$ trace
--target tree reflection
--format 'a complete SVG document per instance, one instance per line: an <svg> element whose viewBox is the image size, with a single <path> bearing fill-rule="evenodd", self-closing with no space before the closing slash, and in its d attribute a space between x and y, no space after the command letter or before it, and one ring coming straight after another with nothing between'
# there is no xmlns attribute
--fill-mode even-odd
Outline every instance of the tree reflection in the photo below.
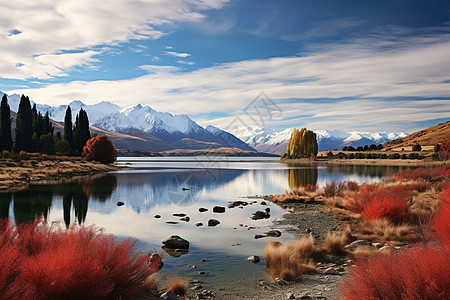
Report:
<svg viewBox="0 0 450 300"><path fill-rule="evenodd" d="M302 186L311 185L315 185L317 184L318 176L318 170L317 166L308 166L310 167L296 168L290 168L286 170L287 172L288 182L290 189L298 188Z"/></svg>
<svg viewBox="0 0 450 300"><path fill-rule="evenodd" d="M0 193L0 218L8 218L11 201L13 199L13 210L15 221L18 224L34 220L38 217L42 216L47 219L54 197L62 198L63 213L63 217L66 228L71 225L72 207L74 211L75 219L79 224L83 224L86 219L89 200L104 202L112 195L117 186L117 180L115 176L110 174L95 176L80 178L66 182L57 184L37 185L31 186L26 190L20 191L13 193Z"/></svg>

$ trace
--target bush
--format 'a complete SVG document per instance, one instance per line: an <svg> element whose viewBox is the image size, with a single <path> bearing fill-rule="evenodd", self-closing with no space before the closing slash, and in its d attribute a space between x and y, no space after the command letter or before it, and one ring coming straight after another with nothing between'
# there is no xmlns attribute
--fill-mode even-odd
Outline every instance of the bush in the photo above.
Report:
<svg viewBox="0 0 450 300"><path fill-rule="evenodd" d="M83 148L82 158L88 161L94 161L92 160L98 161L102 163L111 163L115 161L117 157L117 152L111 141L104 135L94 137L88 140Z"/></svg>
<svg viewBox="0 0 450 300"><path fill-rule="evenodd" d="M358 146L356 150L357 151L364 151L364 148L362 146Z"/></svg>
<svg viewBox="0 0 450 300"><path fill-rule="evenodd" d="M354 159L355 157L356 156L352 153L351 153L347 155L347 158L350 159Z"/></svg>
<svg viewBox="0 0 450 300"><path fill-rule="evenodd" d="M419 159L420 157L421 156L417 153L411 153L407 155L407 159Z"/></svg>
<svg viewBox="0 0 450 300"><path fill-rule="evenodd" d="M432 222L432 226L434 231L434 237L441 241L444 246L450 251L450 185L448 185L446 189L441 193L440 200L441 203L439 208L434 217Z"/></svg>
<svg viewBox="0 0 450 300"><path fill-rule="evenodd" d="M380 144L377 146L377 150L381 150L385 148L384 147L382 144Z"/></svg>
<svg viewBox="0 0 450 300"><path fill-rule="evenodd" d="M420 145L418 144L416 144L412 146L412 151L421 151L422 150Z"/></svg>
<svg viewBox="0 0 450 300"><path fill-rule="evenodd" d="M389 154L389 159L400 159L400 155L397 153L392 153L394 154Z"/></svg>
<svg viewBox="0 0 450 300"><path fill-rule="evenodd" d="M67 139L62 139L55 144L55 150L56 154L62 156L66 156L70 154L71 148L69 141L65 140Z"/></svg>
<svg viewBox="0 0 450 300"><path fill-rule="evenodd" d="M377 146L374 144L372 144L369 146L369 150L377 150Z"/></svg>
<svg viewBox="0 0 450 300"><path fill-rule="evenodd" d="M301 274L313 271L317 268L313 260L313 258L320 254L314 245L314 238L311 236L307 238L302 238L298 241L281 244L280 242L270 242L266 244L264 254L265 262L271 277L278 277L285 280L293 280L299 277Z"/></svg>
<svg viewBox="0 0 450 300"><path fill-rule="evenodd" d="M382 188L371 184L363 184L359 189L346 196L346 199L344 203L344 207L353 212L360 213L368 220L380 219L385 218L392 222L397 222L403 219L407 214L407 210L409 206L408 201L410 197L410 190L401 184L394 186Z"/></svg>
<svg viewBox="0 0 450 300"><path fill-rule="evenodd" d="M96 227L83 227L74 225L65 231L56 223L49 225L41 220L31 223L26 223L13 227L9 221L2 220L0 226L3 230L0 240L0 254L2 258L0 265L9 264L7 268L0 267L0 299L132 299L144 290L156 288L156 283L150 279L151 275L158 271L162 264L159 256L143 255L135 251L135 241L128 239L118 243L113 236L102 234Z"/></svg>
<svg viewBox="0 0 450 300"><path fill-rule="evenodd" d="M340 290L341 297L346 300L357 299L381 299L402 300L407 299L411 300L416 299L450 299L450 276L448 276L448 267L450 264L450 252L444 248L436 247L417 246L408 251L404 251L399 253L393 253L386 256L379 254L371 257L367 260L361 260L357 261L356 265L349 270L350 277L341 285Z"/></svg>
<svg viewBox="0 0 450 300"><path fill-rule="evenodd" d="M441 147L440 148L440 143L439 145L438 143L434 145L434 150L433 148L434 152L436 152L436 153L440 151Z"/></svg>

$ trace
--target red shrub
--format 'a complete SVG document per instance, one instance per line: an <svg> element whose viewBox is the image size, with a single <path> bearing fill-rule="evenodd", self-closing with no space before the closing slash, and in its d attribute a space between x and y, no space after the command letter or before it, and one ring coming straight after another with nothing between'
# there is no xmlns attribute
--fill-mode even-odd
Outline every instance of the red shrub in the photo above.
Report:
<svg viewBox="0 0 450 300"><path fill-rule="evenodd" d="M115 161L117 157L117 152L111 141L104 135L94 137L88 140L83 148L82 158L88 161L92 161L93 160L98 161L102 163L111 163Z"/></svg>
<svg viewBox="0 0 450 300"><path fill-rule="evenodd" d="M113 236L102 234L97 228L73 226L67 231L62 230L60 226L54 224L50 226L42 221L32 223L26 223L14 228L6 225L0 239L0 293L0 299L120 299L134 298L135 294L154 284L147 279L161 267L161 260L159 256L142 255L138 252L133 254L135 242L130 239L118 243Z"/></svg>
<svg viewBox="0 0 450 300"><path fill-rule="evenodd" d="M450 155L450 137L447 138L443 141L441 142L440 147L441 151L443 151L447 156Z"/></svg>
<svg viewBox="0 0 450 300"><path fill-rule="evenodd" d="M379 190L375 185L367 184L366 183L362 185L350 195L346 197L346 199L344 203L344 207L353 212L357 213L361 213L364 209L364 208L371 200Z"/></svg>
<svg viewBox="0 0 450 300"><path fill-rule="evenodd" d="M450 250L450 185L448 185L446 189L442 192L440 197L441 203L439 208L434 217L432 222L432 226L434 231L434 237L441 241L444 246Z"/></svg>
<svg viewBox="0 0 450 300"><path fill-rule="evenodd" d="M377 195L365 206L362 215L368 220L379 219L386 218L395 223L401 220L405 217L407 213L408 203L402 199L404 197L396 197L391 195L389 196Z"/></svg>
<svg viewBox="0 0 450 300"><path fill-rule="evenodd" d="M400 299L404 300L427 299L450 299L450 277L448 271L448 267L450 264L450 252L446 249L438 247L423 247L415 247L408 251L405 251L398 254L394 253L387 256L381 255L377 255L370 257L367 261L363 260L358 261L354 267L349 270L350 278L345 281L340 288L340 293L343 299L388 299L393 300Z"/></svg>

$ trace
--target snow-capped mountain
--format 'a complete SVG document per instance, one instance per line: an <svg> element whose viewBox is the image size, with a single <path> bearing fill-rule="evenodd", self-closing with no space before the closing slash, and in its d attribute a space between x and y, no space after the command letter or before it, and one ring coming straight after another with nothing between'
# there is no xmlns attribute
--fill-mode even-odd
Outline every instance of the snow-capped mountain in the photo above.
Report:
<svg viewBox="0 0 450 300"><path fill-rule="evenodd" d="M57 121L63 121L64 119L66 110L68 105L70 106L72 113L73 122L74 121L81 107L87 112L90 123L93 123L102 118L115 112L120 111L121 107L113 103L104 101L93 105L87 105L77 99L66 105L52 106L45 104L36 104L36 109L44 115L48 111L50 119ZM8 95L8 103L12 111L17 112L19 105L21 96L17 94ZM36 103L30 99L31 107ZM2 97L4 93L0 91L0 97Z"/></svg>
<svg viewBox="0 0 450 300"><path fill-rule="evenodd" d="M215 148L224 147L234 147L246 150L254 151L254 149L231 134L212 126L204 128L191 119L186 114L175 115L165 112L159 112L148 106L139 105L125 108L98 120L91 125L107 130L128 134L137 130L150 134L168 143L176 143L177 148L185 149L190 149L197 147L205 147L205 144L200 142L205 142L210 143L207 147ZM196 146L194 146L195 141L197 141Z"/></svg>
<svg viewBox="0 0 450 300"><path fill-rule="evenodd" d="M389 133L385 132L356 132L358 131L347 132L336 130L315 130L317 137L319 151L335 149L339 150L346 146L351 146L355 147L373 144L383 144L399 138L405 137L407 135L402 132L393 132ZM283 130L278 132L271 128L267 129L263 128L254 128L250 127L235 134L245 142L259 151L271 153L282 154L286 151L288 142L294 128Z"/></svg>

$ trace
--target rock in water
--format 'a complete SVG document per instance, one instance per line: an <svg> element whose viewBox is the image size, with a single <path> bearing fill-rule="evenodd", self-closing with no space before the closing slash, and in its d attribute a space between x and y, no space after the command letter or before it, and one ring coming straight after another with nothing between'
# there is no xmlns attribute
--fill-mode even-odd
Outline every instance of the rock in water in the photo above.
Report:
<svg viewBox="0 0 450 300"><path fill-rule="evenodd" d="M120 201L118 201L117 204L117 206L123 206L124 204L124 202Z"/></svg>
<svg viewBox="0 0 450 300"><path fill-rule="evenodd" d="M260 262L260 260L259 256L253 255L251 256L250 256L246 259L249 261L256 264L256 263Z"/></svg>
<svg viewBox="0 0 450 300"><path fill-rule="evenodd" d="M202 212L200 213L205 212L209 210L206 208L199 208L199 212Z"/></svg>
<svg viewBox="0 0 450 300"><path fill-rule="evenodd" d="M281 236L281 232L277 230L272 230L265 233L266 234L271 237L277 237Z"/></svg>
<svg viewBox="0 0 450 300"><path fill-rule="evenodd" d="M219 222L221 221L219 221L215 219L210 219L208 222L208 226L215 226L221 223Z"/></svg>
<svg viewBox="0 0 450 300"><path fill-rule="evenodd" d="M224 213L225 211L225 207L218 206L214 206L213 208L213 212L216 213Z"/></svg>
<svg viewBox="0 0 450 300"><path fill-rule="evenodd" d="M189 241L186 240L177 235L172 235L170 238L162 242L163 243L165 247L173 249L189 249Z"/></svg>

